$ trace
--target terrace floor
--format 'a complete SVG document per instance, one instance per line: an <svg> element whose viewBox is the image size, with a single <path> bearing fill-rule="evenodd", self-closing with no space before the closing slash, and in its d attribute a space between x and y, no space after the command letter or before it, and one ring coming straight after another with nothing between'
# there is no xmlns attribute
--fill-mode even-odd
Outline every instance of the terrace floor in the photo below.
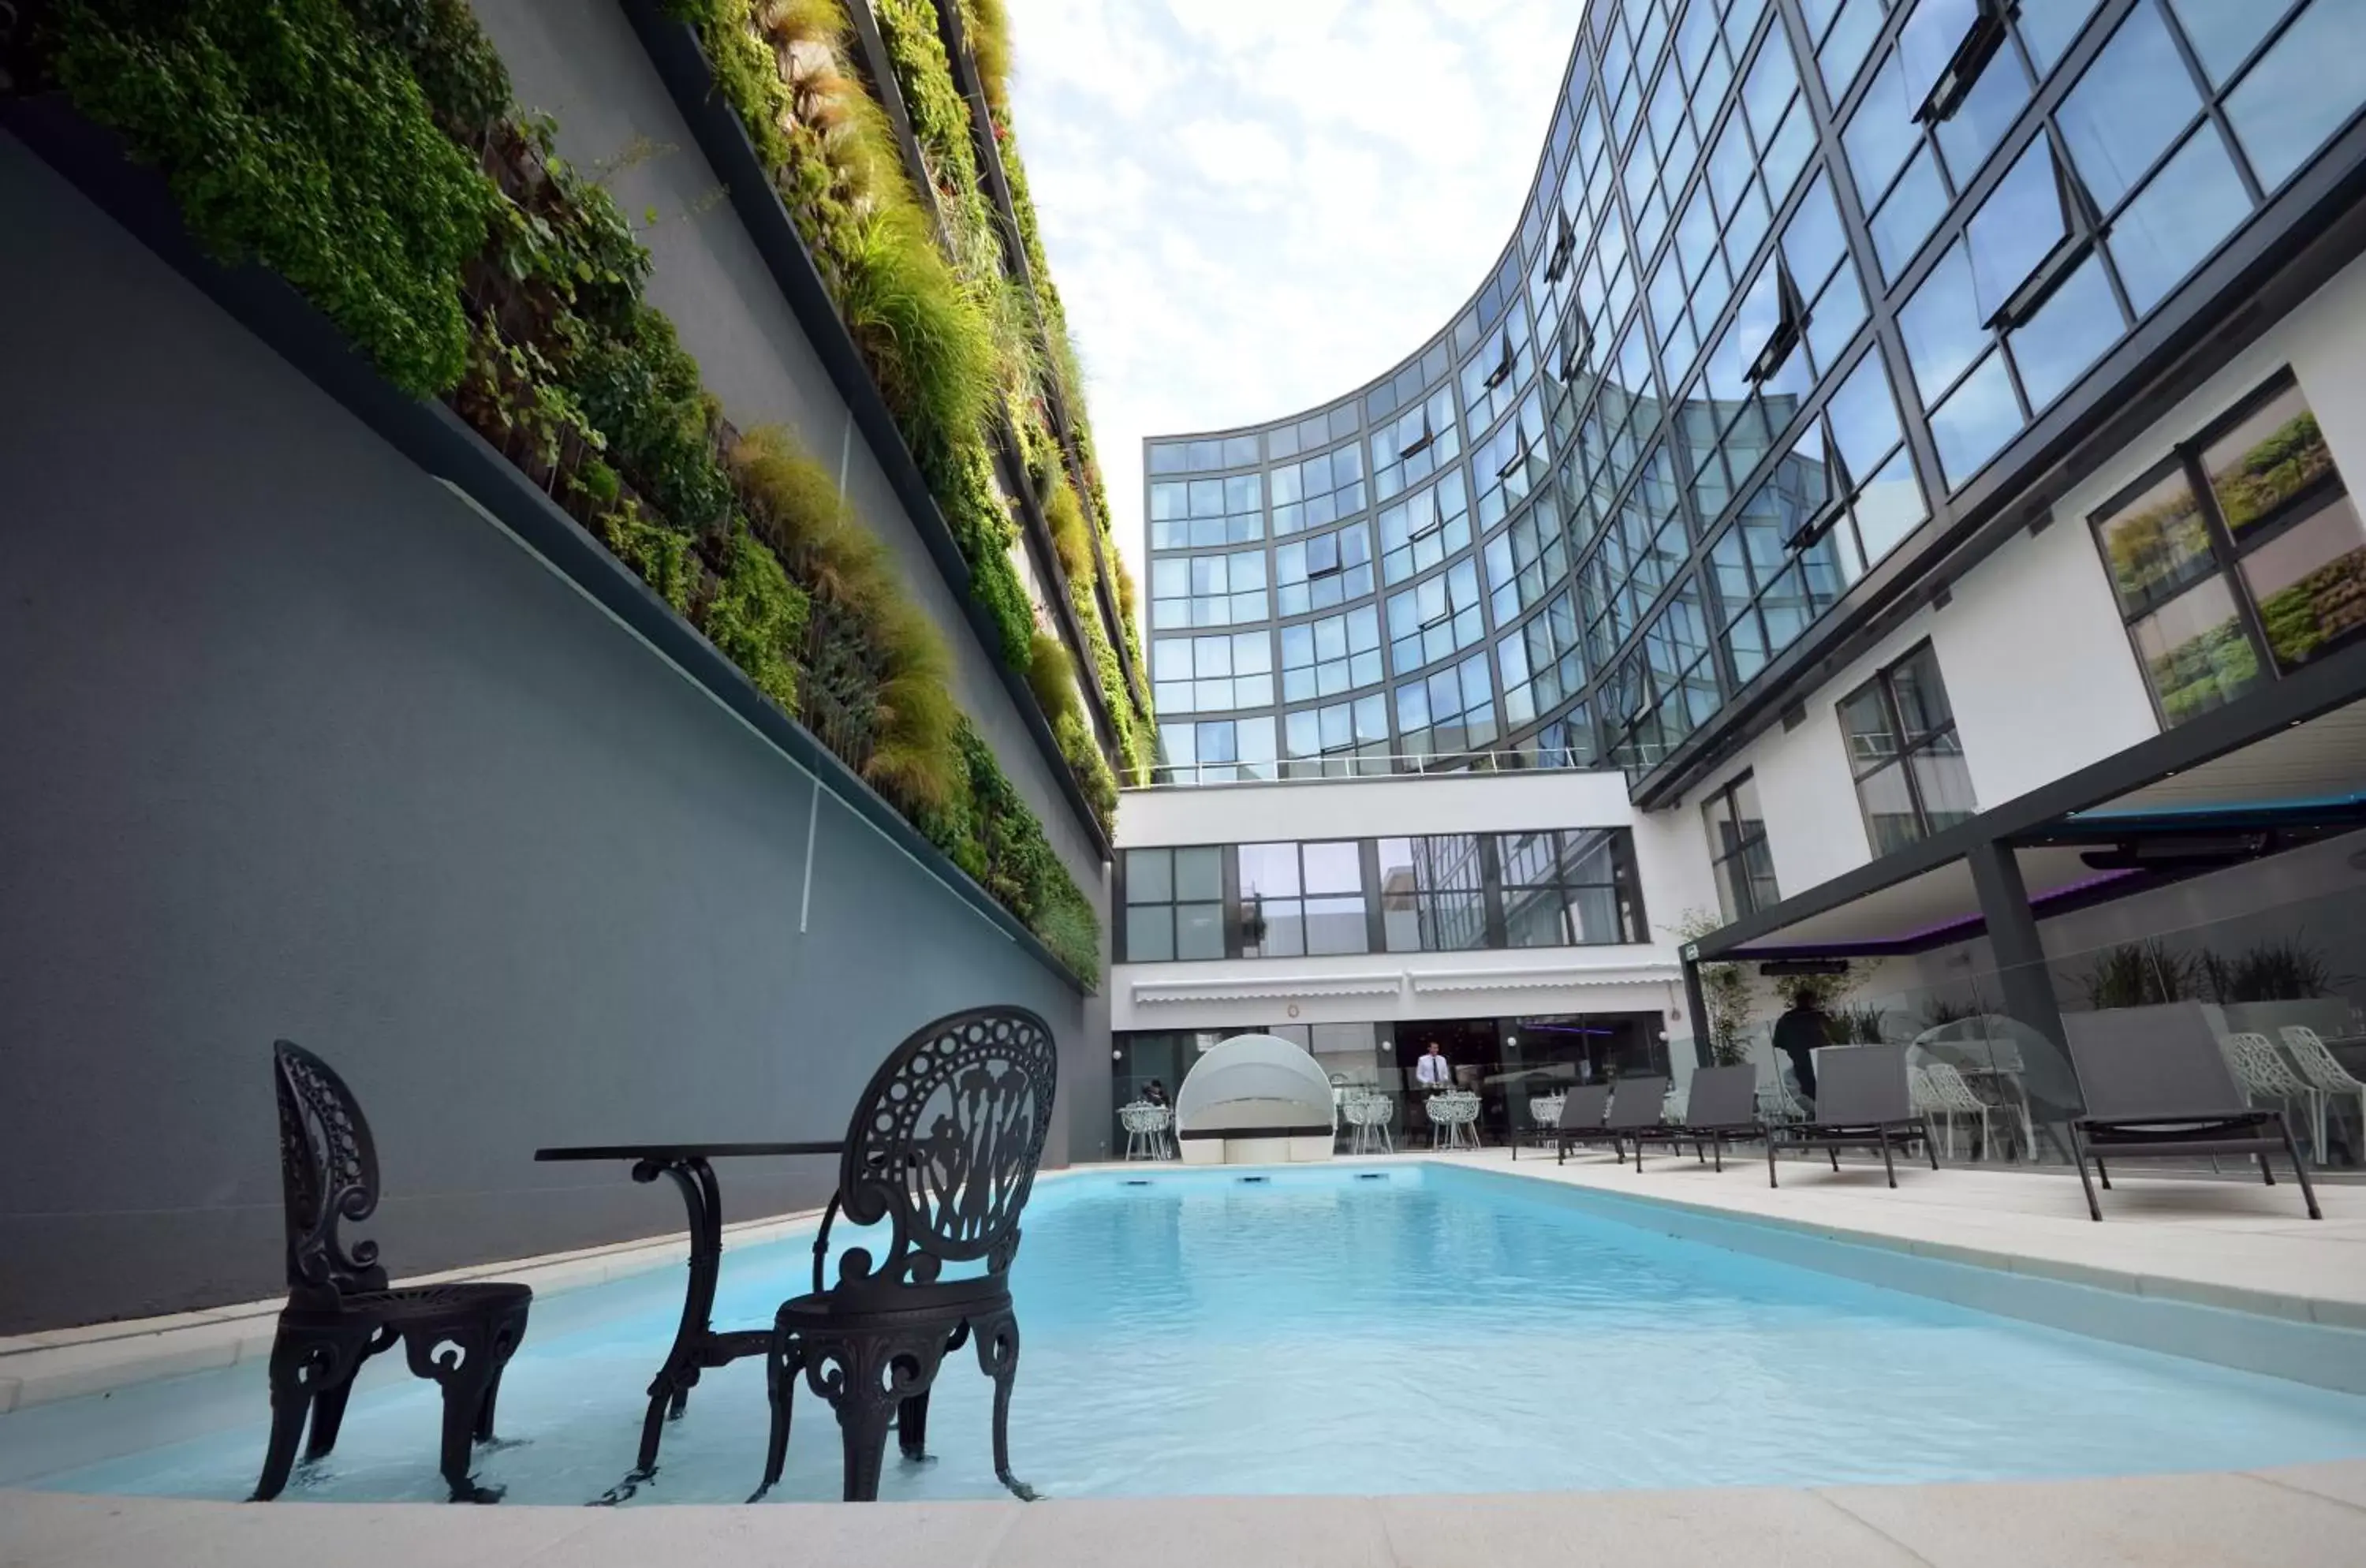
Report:
<svg viewBox="0 0 2366 1568"><path fill-rule="evenodd" d="M670 1557L715 1568L787 1562L910 1568L1084 1564L1431 1568L1721 1560L1842 1568L1855 1564L2353 1564L2366 1561L2366 1460L2248 1472L2110 1479L1787 1489L1745 1488L1453 1496L1178 1498L626 1509L279 1504L268 1506L0 1491L0 1566L101 1568L166 1562L183 1568L337 1562L344 1568L432 1562L442 1568L632 1564ZM1764 1160L1743 1151L1719 1172L1657 1153L1640 1174L1591 1153L1562 1166L1523 1153L1517 1175L1683 1206L1694 1215L1746 1217L1864 1246L2282 1317L2366 1330L2366 1186L2321 1185L2325 1221L2305 1220L2295 1190L2226 1179L2131 1177L2106 1197L2106 1224L2089 1222L2073 1177L2018 1170L1902 1168L1893 1193L1876 1166L1826 1167L1786 1158L1780 1190L1767 1189ZM592 1277L674 1261L670 1248L632 1248L569 1266ZM1427 1156L1512 1174L1507 1150ZM170 1333L154 1337L162 1371L170 1367ZM1736 1433L1735 1441L1781 1441L1781 1433Z"/></svg>

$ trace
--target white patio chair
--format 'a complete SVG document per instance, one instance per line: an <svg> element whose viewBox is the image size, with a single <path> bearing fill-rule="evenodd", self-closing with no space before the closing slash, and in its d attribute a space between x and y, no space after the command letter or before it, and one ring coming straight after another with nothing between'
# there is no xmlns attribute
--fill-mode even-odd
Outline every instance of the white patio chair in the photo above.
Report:
<svg viewBox="0 0 2366 1568"><path fill-rule="evenodd" d="M1760 1085L1757 1093L1757 1100L1762 1118L1770 1124L1802 1122L1806 1119L1806 1108L1777 1068L1772 1079Z"/></svg>
<svg viewBox="0 0 2366 1568"><path fill-rule="evenodd" d="M1461 1091L1449 1091L1431 1096L1425 1103L1432 1132L1433 1148L1476 1148L1480 1146L1474 1131L1481 1106L1478 1095Z"/></svg>
<svg viewBox="0 0 2366 1568"><path fill-rule="evenodd" d="M2285 1025L2279 1031L2301 1075L2319 1094L2313 1142L2321 1164L2327 1145L2327 1117L2331 1102L2354 1097L2358 1103L2360 1132L2359 1148L2360 1160L2366 1160L2366 1084L2349 1073L2313 1028L2301 1025Z"/></svg>
<svg viewBox="0 0 2366 1568"><path fill-rule="evenodd" d="M1977 1119L1980 1157L1994 1158L1994 1131L1991 1119L2000 1108L1982 1099L1955 1067L1944 1062L1932 1061L1923 1070L1938 1108L1948 1119L1950 1155L1953 1158L1953 1119L1957 1116Z"/></svg>
<svg viewBox="0 0 2366 1568"><path fill-rule="evenodd" d="M2265 1035L2248 1032L2225 1034L2221 1041L2222 1048L2248 1096L2290 1102L2299 1109L2303 1123L2312 1132L2312 1155L2317 1164L2324 1163L2323 1116L2324 1093L2294 1070Z"/></svg>
<svg viewBox="0 0 2366 1568"><path fill-rule="evenodd" d="M1343 1111L1353 1130L1349 1153L1358 1155L1394 1152L1390 1125L1393 1113L1393 1101L1387 1096L1369 1092L1351 1095L1344 1103Z"/></svg>
<svg viewBox="0 0 2366 1568"><path fill-rule="evenodd" d="M1532 1125L1532 1135L1540 1145L1549 1144L1559 1124L1565 1098L1562 1094L1531 1097L1527 1102Z"/></svg>
<svg viewBox="0 0 2366 1568"><path fill-rule="evenodd" d="M1166 1133L1173 1116L1170 1108L1136 1100L1120 1108L1121 1122L1128 1135L1124 1159L1163 1160L1170 1157Z"/></svg>

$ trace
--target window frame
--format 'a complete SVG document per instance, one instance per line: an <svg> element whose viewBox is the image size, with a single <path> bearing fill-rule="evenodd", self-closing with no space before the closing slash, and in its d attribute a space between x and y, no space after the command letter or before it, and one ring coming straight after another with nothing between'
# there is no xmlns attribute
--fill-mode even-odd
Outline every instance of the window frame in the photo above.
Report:
<svg viewBox="0 0 2366 1568"><path fill-rule="evenodd" d="M1718 889L1721 908L1727 903L1727 887L1733 887L1732 907L1722 908L1728 925L1774 907L1782 897L1772 863L1770 835L1762 805L1756 817L1745 819L1739 807L1740 795L1746 785L1755 795L1754 771L1746 769L1701 800L1704 828L1707 833L1713 876ZM1769 901L1760 904L1752 889L1752 880L1746 859L1752 849L1765 850L1769 881L1774 889ZM1716 830L1713 809L1722 805L1726 821L1734 825L1732 847L1725 849ZM1743 833L1739 826L1746 820L1755 821L1755 833Z"/></svg>
<svg viewBox="0 0 2366 1568"><path fill-rule="evenodd" d="M1925 637L1877 670L1870 678L1846 692L1833 705L1845 750L1852 746L1852 733L1844 716L1846 709L1869 692L1877 694L1883 716L1898 743L1895 754L1861 770L1852 750L1845 752L1870 850L1876 859L1898 851L1881 849L1868 808L1864 784L1896 768L1912 808L1916 831L1910 843L1925 841L1934 834L1928 805L1910 762L1918 756L1944 754L1936 744L1944 738L1956 740L1954 755L1966 759L1966 781L1969 762L1961 744L1959 726L1951 697L1947 699L1948 717L1944 722L1910 742L1894 682L1898 673L1927 653L1931 670L1939 676L1939 689L1944 695L1946 684L1931 638ZM1977 815L1976 796L1971 814Z"/></svg>
<svg viewBox="0 0 2366 1568"><path fill-rule="evenodd" d="M2286 392L2297 392L2313 418L2315 412L2293 367L2286 364L2251 389L2087 515L2087 525L2141 681L2163 733L2189 720L2172 720L2149 673L2146 658L2135 639L2137 626L2214 579L2226 586L2263 683L2287 678L2242 564L2256 552L2300 528L2335 504L2352 497L2338 463L2281 502L2264 519L2254 521L2238 536L2227 521L2203 457L2209 448ZM2126 607L2113 576L2103 530L2133 503L2172 475L2181 479L2193 501L2207 540L2210 565L2161 601Z"/></svg>

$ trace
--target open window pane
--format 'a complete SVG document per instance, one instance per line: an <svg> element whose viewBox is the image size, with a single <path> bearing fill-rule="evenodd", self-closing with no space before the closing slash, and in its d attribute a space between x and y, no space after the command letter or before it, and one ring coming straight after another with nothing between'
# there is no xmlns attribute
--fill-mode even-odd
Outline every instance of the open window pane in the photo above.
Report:
<svg viewBox="0 0 2366 1568"><path fill-rule="evenodd" d="M2041 134L2022 153L1966 227L1966 240L1975 297L1980 321L1996 324L2022 288L2072 237L2071 222L2048 139Z"/></svg>

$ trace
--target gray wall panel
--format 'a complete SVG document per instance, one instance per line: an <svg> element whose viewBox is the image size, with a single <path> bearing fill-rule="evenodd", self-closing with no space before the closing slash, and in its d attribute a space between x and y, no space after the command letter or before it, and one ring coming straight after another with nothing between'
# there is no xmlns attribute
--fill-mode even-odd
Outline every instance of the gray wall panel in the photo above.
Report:
<svg viewBox="0 0 2366 1568"><path fill-rule="evenodd" d="M1062 1036L1065 1094L1107 1073L1107 1032L1064 984L841 805L822 799L809 933L796 930L812 781L532 556L347 414L1 134L0 298L12 300L0 338L0 1332L265 1296L280 1286L279 1212L268 1042L285 1034L321 1051L353 1082L376 1126L390 1198L369 1228L397 1274L668 1231L681 1221L671 1191L631 1185L621 1168L535 1166L535 1145L632 1137L834 1137L863 1080L901 1034L939 1012L996 999L1036 1008ZM742 1165L725 1173L732 1218L820 1202L832 1179L827 1161Z"/></svg>

